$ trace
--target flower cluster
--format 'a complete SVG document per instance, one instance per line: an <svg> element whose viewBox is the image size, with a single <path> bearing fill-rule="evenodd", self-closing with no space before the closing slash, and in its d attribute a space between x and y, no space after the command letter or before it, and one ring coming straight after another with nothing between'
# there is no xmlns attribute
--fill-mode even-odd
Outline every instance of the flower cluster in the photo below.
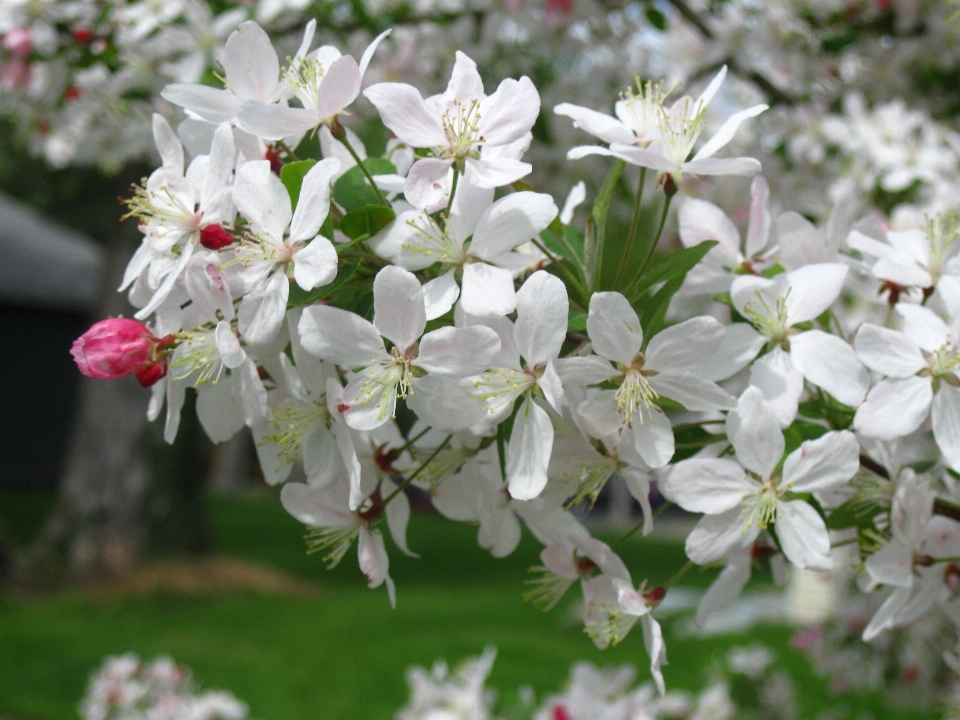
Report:
<svg viewBox="0 0 960 720"><path fill-rule="evenodd" d="M525 183L533 167L526 159L542 98L528 76L485 85L473 60L459 51L446 90L427 96L405 82L362 83L385 32L356 58L329 44L314 48L314 21L285 67L261 26L246 20L225 40L223 88L176 82L162 95L185 109L189 120L177 132L158 114L151 124L161 163L127 201L144 237L121 283L142 324L120 318L95 325L74 347L81 371L99 378L138 372L152 384L151 419L165 411L165 438L173 441L188 388L196 392L200 423L214 443L227 440L245 425L254 433L264 478L282 487L283 507L309 528L308 545L333 567L356 542L360 567L370 587L384 586L396 602L383 525L400 551L409 555L407 486L421 488L444 517L479 525L478 543L500 557L515 550L524 526L545 546L528 598L549 609L579 580L586 633L601 647L620 642L639 621L658 691L668 656L655 611L678 578L693 564L725 567L701 604L700 617L734 602L762 557L778 574L788 567L829 571L834 543L857 543L864 588L890 590L864 635L906 623L936 606L955 613L960 507L960 271L958 218L944 213L906 231L864 220L846 237L794 213L775 214L756 158L722 156L742 124L767 109L756 104L716 122L714 100L727 75L723 67L697 96L665 92L658 82L640 82L615 105L615 117L566 102L553 110L602 142L569 150L572 163L589 154L609 158L610 169L583 230L572 219L587 190L575 186L562 206ZM581 520L613 475L623 479L643 510L642 533L652 532L651 482L668 501L702 517L685 542L690 563L660 585L661 568L628 569L613 547L593 537ZM694 195L702 176L744 196L753 176L745 237L723 209ZM362 92L392 137L375 156L346 125ZM636 171L638 179L630 231L607 230L611 194ZM669 253L665 230L677 200L680 247ZM660 213L654 227L642 222L645 203ZM286 482L299 463L307 482Z"/></svg>
<svg viewBox="0 0 960 720"><path fill-rule="evenodd" d="M190 670L166 657L159 657L151 662L144 662L130 652L126 655L106 658L101 666L91 677L79 709L83 720L245 720L248 716L248 707L226 691L197 691L191 679Z"/></svg>
<svg viewBox="0 0 960 720"><path fill-rule="evenodd" d="M589 662L579 662L571 667L569 677L561 692L548 694L539 701L529 686L521 687L516 701L500 697L485 685L496 654L494 648L487 648L481 656L468 659L452 671L441 659L429 670L414 666L406 671L411 693L410 701L394 716L399 720L494 720L497 707L509 717L537 720L592 720L599 717L608 720L731 720L735 718L758 718L790 720L796 716L793 683L789 676L772 668L774 654L762 645L732 648L713 670L710 682L699 694L673 690L659 697L651 683L635 685L636 668L628 665L600 669Z"/></svg>

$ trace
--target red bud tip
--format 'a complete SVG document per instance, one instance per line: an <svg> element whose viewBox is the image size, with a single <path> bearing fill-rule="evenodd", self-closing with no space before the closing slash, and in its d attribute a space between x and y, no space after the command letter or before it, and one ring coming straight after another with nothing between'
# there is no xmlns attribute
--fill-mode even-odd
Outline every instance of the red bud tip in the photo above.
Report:
<svg viewBox="0 0 960 720"><path fill-rule="evenodd" d="M662 602L667 592L666 588L662 586L659 586L654 588L643 596L644 601L649 605L657 605Z"/></svg>
<svg viewBox="0 0 960 720"><path fill-rule="evenodd" d="M200 231L200 242L202 246L210 250L218 251L233 244L234 238L220 224L214 224L203 227Z"/></svg>
<svg viewBox="0 0 960 720"><path fill-rule="evenodd" d="M135 371L136 378L142 387L150 387L167 375L167 366L166 362L157 362L143 365Z"/></svg>

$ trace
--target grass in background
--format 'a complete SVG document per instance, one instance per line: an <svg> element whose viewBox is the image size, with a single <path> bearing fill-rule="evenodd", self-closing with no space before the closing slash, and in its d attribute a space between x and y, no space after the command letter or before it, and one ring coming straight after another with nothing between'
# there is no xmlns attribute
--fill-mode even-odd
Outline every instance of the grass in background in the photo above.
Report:
<svg viewBox="0 0 960 720"><path fill-rule="evenodd" d="M520 600L527 567L537 562L538 544L527 536L515 554L498 561L476 546L476 529L428 516L414 515L409 532L409 544L423 559L404 558L388 541L392 575L397 583L398 607L391 611L384 589L367 590L352 550L337 569L327 573L317 555L306 556L300 525L282 510L274 492L252 497L211 497L210 510L221 553L277 568L318 585L316 596L294 597L241 592L200 595L152 594L96 600L75 590L28 599L0 598L0 710L59 720L73 720L89 674L106 655L132 651L147 659L163 653L192 667L202 687L228 689L250 704L252 716L264 720L389 720L408 697L403 671L411 664L429 665L440 656L454 663L492 643L500 649L489 684L511 698L519 686L529 683L540 695L560 688L571 664L583 658L601 665L632 663L647 678L647 661L639 627L618 647L599 652L573 617L576 589L566 604L545 615ZM760 641L770 646L796 680L805 717L841 701L827 695L824 682L814 677L804 657L789 649L789 628L761 627L742 635L705 639L678 636L675 631L685 619L665 621L671 665L664 670L669 688L702 688L711 662L731 647ZM684 562L682 543L652 539L628 541L620 550L635 578L663 582ZM890 710L877 695L844 700L881 718L933 718L932 714ZM28 537L42 504L13 510L7 494L0 497L3 518L20 517L17 536ZM707 586L713 574L692 572L683 580L687 586Z"/></svg>

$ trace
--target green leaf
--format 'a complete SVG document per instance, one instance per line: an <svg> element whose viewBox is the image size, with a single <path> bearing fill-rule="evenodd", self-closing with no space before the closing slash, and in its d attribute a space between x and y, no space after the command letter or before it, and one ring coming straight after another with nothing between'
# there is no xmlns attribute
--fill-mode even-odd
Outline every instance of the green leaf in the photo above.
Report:
<svg viewBox="0 0 960 720"><path fill-rule="evenodd" d="M651 5L647 7L645 14L649 22L659 31L665 31L667 27L667 18L661 11Z"/></svg>
<svg viewBox="0 0 960 720"><path fill-rule="evenodd" d="M786 272L786 268L778 262L770 267L762 271L762 276L769 279L777 276Z"/></svg>
<svg viewBox="0 0 960 720"><path fill-rule="evenodd" d="M886 510L879 505L865 506L861 503L850 500L833 510L826 520L827 529L839 530L851 527L865 528L871 526L875 517Z"/></svg>
<svg viewBox="0 0 960 720"><path fill-rule="evenodd" d="M828 428L818 424L802 420L795 420L792 424L783 431L785 440L785 447L784 458L798 448L804 441L816 439L822 436L829 431Z"/></svg>
<svg viewBox="0 0 960 720"><path fill-rule="evenodd" d="M651 266L637 282L632 292L631 303L635 302L648 290L654 285L660 282L677 278L682 282L688 272L704 258L708 251L720 243L712 240L702 242L695 246L676 251L670 254L662 261Z"/></svg>
<svg viewBox="0 0 960 720"><path fill-rule="evenodd" d="M671 299L681 286L686 274L679 277L670 278L663 286L646 304L640 319L644 337L644 348L648 344L650 339L664 327L664 319Z"/></svg>
<svg viewBox="0 0 960 720"><path fill-rule="evenodd" d="M380 204L368 204L355 209L349 212L341 218L340 229L348 238L355 239L365 235L370 238L385 227L397 217L393 209Z"/></svg>
<svg viewBox="0 0 960 720"><path fill-rule="evenodd" d="M312 159L288 163L281 168L280 178L287 190L291 200L291 207L295 209L298 201L304 177L317 162Z"/></svg>
<svg viewBox="0 0 960 720"><path fill-rule="evenodd" d="M568 320L568 332L575 333L581 333L586 332L586 325L587 315L577 312L571 308L570 314Z"/></svg>
<svg viewBox="0 0 960 720"><path fill-rule="evenodd" d="M360 166L355 166L342 175L334 184L333 193L334 200L349 213L354 210L367 205L379 204L380 202L375 190L368 182ZM379 158L369 158L363 164L372 175L396 174L396 168L390 161Z"/></svg>
<svg viewBox="0 0 960 720"><path fill-rule="evenodd" d="M675 453L671 462L678 462L692 456L708 445L725 441L726 437L722 435L710 433L698 426L685 429L675 433Z"/></svg>
<svg viewBox="0 0 960 720"><path fill-rule="evenodd" d="M352 264L339 266L335 280L329 284L309 291L304 290L295 282L291 282L287 308L291 309L311 305L322 299L330 296L353 276L362 261L358 260Z"/></svg>
<svg viewBox="0 0 960 720"><path fill-rule="evenodd" d="M603 256L603 248L607 214L612 195L621 177L626 163L622 160L617 160L612 166L594 203L591 213L591 217L594 227L594 241L587 244L587 251L585 261L588 276L591 281L591 287L587 290L592 290L597 284L600 270L599 265Z"/></svg>

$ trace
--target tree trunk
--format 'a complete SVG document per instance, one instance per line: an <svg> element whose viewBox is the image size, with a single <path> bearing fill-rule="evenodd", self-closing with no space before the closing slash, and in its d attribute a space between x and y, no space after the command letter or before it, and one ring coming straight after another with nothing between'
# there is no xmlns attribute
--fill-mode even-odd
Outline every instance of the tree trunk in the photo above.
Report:
<svg viewBox="0 0 960 720"><path fill-rule="evenodd" d="M196 417L190 392L177 441L170 447L162 441L162 416L156 423L160 428L149 428L145 415L150 392L139 385L133 375L116 381L81 378L77 408L55 505L38 537L17 562L17 579L30 583L68 580L103 572L114 574L128 569L145 548L197 553L209 549L211 542L202 498L209 446ZM134 314L124 295L116 291L139 237L129 225L118 224L107 243L107 263L97 318ZM129 184L121 183L125 194Z"/></svg>

